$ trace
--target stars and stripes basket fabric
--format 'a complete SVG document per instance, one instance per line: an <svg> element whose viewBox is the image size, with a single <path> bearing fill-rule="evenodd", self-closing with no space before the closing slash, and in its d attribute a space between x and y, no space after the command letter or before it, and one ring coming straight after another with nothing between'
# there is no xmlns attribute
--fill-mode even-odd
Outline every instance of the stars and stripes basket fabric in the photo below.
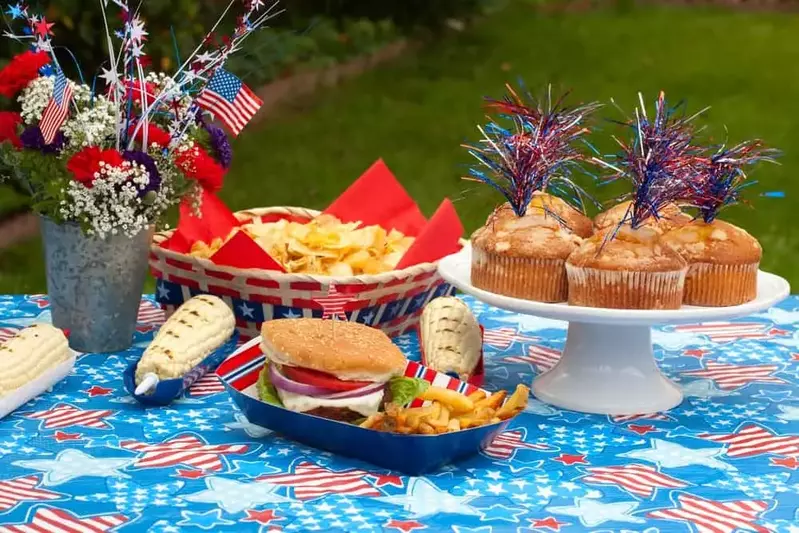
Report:
<svg viewBox="0 0 799 533"><path fill-rule="evenodd" d="M152 297L143 301L134 347L122 353L81 355L72 374L53 389L0 421L0 532L99 532L110 531L160 533L323 531L497 533L590 532L688 533L799 532L799 298L792 297L764 313L736 321L660 328L653 332L660 367L683 388L686 400L671 412L613 417L588 415L553 408L532 398L527 411L518 417L479 454L425 476L411 477L301 445L246 420L214 375L199 381L179 400L164 408L144 408L124 392L121 372L140 355L163 318ZM485 329L485 389L512 388L556 364L565 339L565 323L506 313L466 297ZM45 296L0 296L0 332L6 336L34 322L51 320ZM414 361L419 357L417 337L411 332L394 340Z"/></svg>
<svg viewBox="0 0 799 533"><path fill-rule="evenodd" d="M156 299L169 314L185 301L200 293L210 293L222 298L233 308L240 337L243 341L259 336L262 322L277 318L322 317L325 312L319 300L327 298L331 283L339 293L346 294L351 300L344 307L344 314L348 320L380 328L392 337L415 329L425 305L434 298L451 294L454 289L440 277L435 263L427 263L381 274L347 277L292 274L266 270L232 268L215 264L209 260L168 250L159 246L170 237L171 232L156 234L150 252L150 266L152 274L157 279ZM295 220L309 220L320 213L314 210L289 207L272 207L239 212L235 214L240 221L269 222L284 218Z"/></svg>

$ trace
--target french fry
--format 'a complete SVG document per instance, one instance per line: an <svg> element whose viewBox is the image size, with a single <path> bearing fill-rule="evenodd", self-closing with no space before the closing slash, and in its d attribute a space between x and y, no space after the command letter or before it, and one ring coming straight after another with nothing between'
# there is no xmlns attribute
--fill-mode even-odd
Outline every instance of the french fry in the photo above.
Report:
<svg viewBox="0 0 799 533"><path fill-rule="evenodd" d="M435 429L430 425L426 423L421 423L419 426L419 433L425 435L431 435L436 433Z"/></svg>
<svg viewBox="0 0 799 533"><path fill-rule="evenodd" d="M371 429L377 426L383 421L384 415L380 413L369 416L364 422L361 423L361 427L368 429Z"/></svg>
<svg viewBox="0 0 799 533"><path fill-rule="evenodd" d="M501 390L482 400L475 402L475 410L483 407L488 407L495 410L501 406L507 395L507 391Z"/></svg>
<svg viewBox="0 0 799 533"><path fill-rule="evenodd" d="M454 418L450 420L446 429L450 432L460 431L461 429L460 421L458 419Z"/></svg>
<svg viewBox="0 0 799 533"><path fill-rule="evenodd" d="M431 386L418 397L426 401L437 401L446 405L450 408L453 413L466 413L474 410L474 402L466 396L455 391L439 387Z"/></svg>
<svg viewBox="0 0 799 533"><path fill-rule="evenodd" d="M529 397L530 391L528 387L520 384L504 404L497 410L496 415L499 418L504 420L512 417L526 407Z"/></svg>
<svg viewBox="0 0 799 533"><path fill-rule="evenodd" d="M473 402L477 402L486 398L486 394L483 390L478 390L468 395L468 398L472 400Z"/></svg>

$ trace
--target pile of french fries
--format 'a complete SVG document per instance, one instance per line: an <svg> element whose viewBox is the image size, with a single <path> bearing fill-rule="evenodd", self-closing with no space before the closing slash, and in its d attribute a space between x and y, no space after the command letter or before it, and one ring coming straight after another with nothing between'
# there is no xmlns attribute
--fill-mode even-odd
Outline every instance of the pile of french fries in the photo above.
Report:
<svg viewBox="0 0 799 533"><path fill-rule="evenodd" d="M456 391L438 387L430 387L417 398L431 403L423 407L404 408L394 404L388 404L385 411L368 417L360 426L378 431L411 434L433 435L457 431L494 423L514 417L527 407L530 389L523 385L518 385L513 394L507 397L507 391L503 390L488 395L481 389L467 396Z"/></svg>

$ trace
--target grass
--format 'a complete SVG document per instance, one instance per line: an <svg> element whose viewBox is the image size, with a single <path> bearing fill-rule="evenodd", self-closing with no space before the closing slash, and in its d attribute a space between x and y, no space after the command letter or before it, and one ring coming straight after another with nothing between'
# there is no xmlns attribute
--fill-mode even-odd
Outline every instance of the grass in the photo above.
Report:
<svg viewBox="0 0 799 533"><path fill-rule="evenodd" d="M271 205L297 205L322 208L377 158L382 156L426 213L431 213L445 195L453 198L468 230L476 228L499 199L491 190L461 181L468 158L459 144L476 138L475 124L482 120L481 99L483 95L501 96L504 83L522 78L529 87L573 88L573 101L615 99L625 110L632 110L639 90L652 102L661 88L674 100L685 97L691 110L713 105L705 120L710 135L719 140L729 135L731 142L759 136L785 152L781 166L766 165L755 172L761 190L784 190L786 199L751 198L754 209L735 206L724 217L747 228L759 238L764 248L764 267L787 277L795 286L799 286L799 227L795 223L799 184L791 179L799 166L799 122L799 104L794 97L799 90L799 48L794 45L799 30L799 16L785 13L744 13L710 9L641 7L624 12L609 9L578 13L542 14L526 3L516 2L464 33L447 36L416 53L291 109L248 131L237 141L235 163L221 197L234 209ZM0 292L44 291L43 265L38 243L31 243L0 253ZM603 120L593 139L606 153L610 147L609 136L615 129ZM621 118L610 105L601 112L602 117ZM601 199L608 199L610 191L600 191Z"/></svg>

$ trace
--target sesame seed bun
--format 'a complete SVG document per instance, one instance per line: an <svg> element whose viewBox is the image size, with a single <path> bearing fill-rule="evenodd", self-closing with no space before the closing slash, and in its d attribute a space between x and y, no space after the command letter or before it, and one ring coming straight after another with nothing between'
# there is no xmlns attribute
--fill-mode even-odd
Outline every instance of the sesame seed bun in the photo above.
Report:
<svg viewBox="0 0 799 533"><path fill-rule="evenodd" d="M342 380L383 382L402 374L407 362L403 354L382 331L355 322L323 320L311 318L273 320L264 323L261 330L262 337L261 348L266 357L277 364L300 367L327 373Z"/></svg>

